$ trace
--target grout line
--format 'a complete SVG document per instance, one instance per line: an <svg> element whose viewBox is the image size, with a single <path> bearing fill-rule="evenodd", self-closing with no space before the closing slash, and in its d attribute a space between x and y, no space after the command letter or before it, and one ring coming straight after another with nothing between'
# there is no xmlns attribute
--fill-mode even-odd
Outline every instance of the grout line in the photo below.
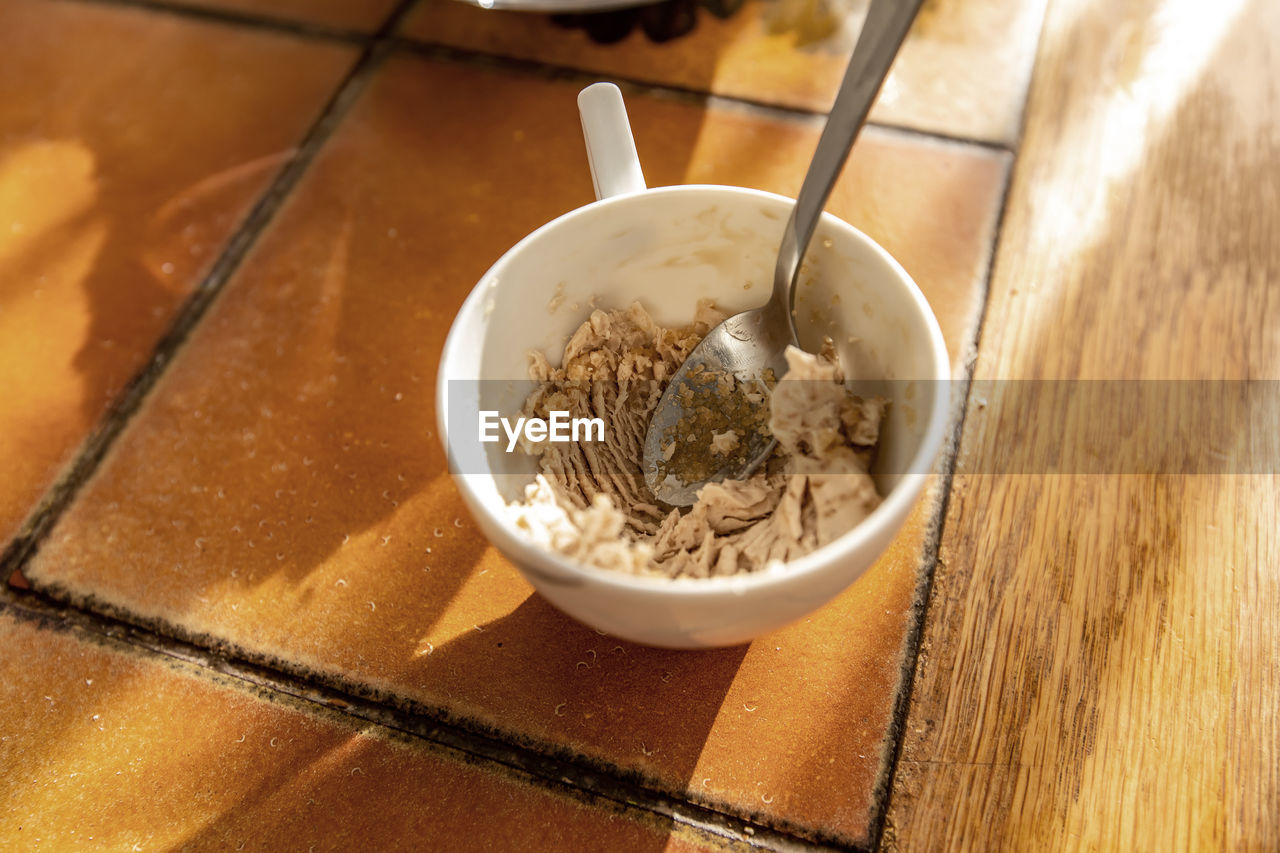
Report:
<svg viewBox="0 0 1280 853"><path fill-rule="evenodd" d="M399 23L400 17L416 0L402 0L371 41L363 46L351 67L283 167L227 241L211 269L179 309L169 329L158 342L148 363L124 386L77 451L73 459L0 556L0 578L6 578L15 570L24 566L104 458L221 291L242 264L321 149L365 87L368 79L391 50L384 34Z"/></svg>
<svg viewBox="0 0 1280 853"><path fill-rule="evenodd" d="M988 253L980 309L972 339L972 360L966 365L963 400L956 426L948 440L949 455L943 475L944 491L935 515L930 524L925 546L924 565L928 567L917 591L913 609L918 613L909 631L908 644L909 653L903 658L904 686L896 702L891 724L893 751L884 782L884 790L872 822L873 849L882 849L898 766L901 758L924 632L933 602L933 589L960 450L970 405L969 401L986 324L991 292L1017 170L1024 159L1020 156L1026 131L1036 76L1042 72L1039 60L1039 47L1043 39L1047 11L1042 9L1032 70L1028 77L1011 159L1002 190L994 231Z"/></svg>
<svg viewBox="0 0 1280 853"><path fill-rule="evenodd" d="M157 0L60 0L69 2L130 8L205 22L267 30L303 37L339 41L347 43L361 43L374 40L375 32L365 32L308 21L267 16L227 9L214 8Z"/></svg>
<svg viewBox="0 0 1280 853"><path fill-rule="evenodd" d="M1013 155L1017 150L1005 144L982 140L971 139L938 131L928 131L896 125L868 122L865 127L884 136L897 137L903 142L964 149L975 149L989 156Z"/></svg>
<svg viewBox="0 0 1280 853"><path fill-rule="evenodd" d="M698 106L735 110L778 121L820 124L826 119L827 112L776 104L743 97L719 95L689 87L657 83L534 60L518 58L423 41L395 35L391 40L400 50L426 58L540 76L544 79L577 83L584 85L604 79L616 82L626 91ZM996 152L1009 152L1013 150L1008 144L900 125L868 121L866 127L898 134L911 138L974 147Z"/></svg>
<svg viewBox="0 0 1280 853"><path fill-rule="evenodd" d="M399 0L375 31L373 37L386 44L394 46L397 38L396 34L399 30L404 20L412 9L418 4L418 0Z"/></svg>
<svg viewBox="0 0 1280 853"><path fill-rule="evenodd" d="M103 612L35 592L0 586L0 614L8 610L65 628L74 628L136 648L148 654L175 659L193 667L244 682L255 689L316 705L331 713L358 720L530 776L542 786L605 800L625 808L638 809L733 846L782 852L859 850L830 840L818 841L739 817L647 787L616 772L570 758L552 756L442 720L419 702L400 700L404 707L391 706L312 678L305 678L175 637Z"/></svg>
<svg viewBox="0 0 1280 853"><path fill-rule="evenodd" d="M953 403L956 421L944 448L943 465L939 477L940 498L926 530L920 563L923 569L913 596L913 618L907 632L906 645L901 664L901 686L895 699L888 736L892 745L890 758L883 776L877 786L878 794L872 821L873 849L881 849L899 760L901 756L921 646L932 600L933 589L967 415L978 349L985 317L997 246L1000 241L1012 183L1013 165L1011 161L1004 180L984 272L980 312L962 382L952 384L964 387L960 399Z"/></svg>

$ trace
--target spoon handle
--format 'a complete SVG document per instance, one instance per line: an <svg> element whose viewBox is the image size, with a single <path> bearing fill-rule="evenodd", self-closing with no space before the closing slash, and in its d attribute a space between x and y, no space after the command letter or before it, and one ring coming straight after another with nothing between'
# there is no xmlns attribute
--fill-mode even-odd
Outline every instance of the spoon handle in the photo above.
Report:
<svg viewBox="0 0 1280 853"><path fill-rule="evenodd" d="M615 84L600 81L585 88L579 94L577 99L584 136L589 166L597 199L643 191L646 185L621 92Z"/></svg>
<svg viewBox="0 0 1280 853"><path fill-rule="evenodd" d="M784 233L776 268L772 300L784 304L788 319L794 303L793 284L802 259L830 193L898 51L924 0L872 0L854 50Z"/></svg>

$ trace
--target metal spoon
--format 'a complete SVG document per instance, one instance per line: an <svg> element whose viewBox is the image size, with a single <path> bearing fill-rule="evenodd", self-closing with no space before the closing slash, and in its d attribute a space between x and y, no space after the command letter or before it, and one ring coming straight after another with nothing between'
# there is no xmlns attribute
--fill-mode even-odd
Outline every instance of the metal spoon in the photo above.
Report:
<svg viewBox="0 0 1280 853"><path fill-rule="evenodd" d="M689 400L699 399L704 407L749 409L758 398L749 385L771 375L780 378L786 371L785 348L798 343L793 316L795 279L825 202L923 0L873 0L783 236L779 252L771 298L765 305L730 317L709 332L674 375L654 411L647 431L643 454L643 470L648 487L659 500L676 507L694 504L697 491L708 482L747 478L764 462L777 442L764 432L754 431L717 470L708 474L705 465L692 466L698 473L693 482L669 469L672 463L673 441L687 438L694 426ZM737 400L716 399L712 393L717 379L729 374L748 385L739 387ZM691 451L709 455L708 435L699 435Z"/></svg>

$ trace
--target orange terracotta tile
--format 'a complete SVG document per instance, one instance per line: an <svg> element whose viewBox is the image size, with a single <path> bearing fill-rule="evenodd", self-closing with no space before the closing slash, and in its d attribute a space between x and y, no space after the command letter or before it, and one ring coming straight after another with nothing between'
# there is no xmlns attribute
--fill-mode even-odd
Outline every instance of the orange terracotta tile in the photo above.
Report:
<svg viewBox="0 0 1280 853"><path fill-rule="evenodd" d="M496 764L463 758L460 754L275 694L252 690L241 682L64 628L56 629L0 608L0 766L0 847L10 850L111 849L123 850L496 849L686 851L710 849L688 830L652 814L554 792Z"/></svg>
<svg viewBox="0 0 1280 853"><path fill-rule="evenodd" d="M423 0L405 21L404 34L425 42L565 66L611 77L679 87L765 103L824 112L830 107L865 13L867 0L835 0L831 4L778 0L749 0L732 16L723 20L699 8L696 27L687 35L656 45L637 28L615 44L595 44L582 29L565 29L546 16L519 12L485 10L453 0ZM870 118L875 122L1008 145L1015 143L1045 4L1042 0L929 0L922 11Z"/></svg>
<svg viewBox="0 0 1280 853"><path fill-rule="evenodd" d="M213 9L269 19L301 22L369 33L374 31L384 22L396 5L396 0L361 0L357 3L350 0L169 0L173 5Z"/></svg>
<svg viewBox="0 0 1280 853"><path fill-rule="evenodd" d="M125 9L74 3L30 4L7 0L0 7L0 197L0 423L0 552L123 385L143 366L180 305L209 268L229 236L309 127L354 57L350 49Z"/></svg>
<svg viewBox="0 0 1280 853"><path fill-rule="evenodd" d="M919 560L925 506L888 555L839 600L806 622L744 648L689 654L619 644L563 617L536 595L478 533L455 492L434 434L434 371L444 336L461 300L490 263L531 228L592 198L571 84L403 57L386 64L334 137L26 572L34 586L106 607L366 691L419 701L466 725L638 774L651 785L802 832L865 841ZM871 131L852 158L829 206L882 241L920 280L958 355L971 327L1008 157L988 151ZM650 182L736 182L787 193L797 190L818 128L655 98L631 97L629 107Z"/></svg>

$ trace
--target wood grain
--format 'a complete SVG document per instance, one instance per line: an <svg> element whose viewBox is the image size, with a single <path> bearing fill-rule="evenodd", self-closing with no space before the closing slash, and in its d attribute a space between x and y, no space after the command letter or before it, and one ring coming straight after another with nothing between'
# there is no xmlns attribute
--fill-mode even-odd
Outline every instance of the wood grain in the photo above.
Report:
<svg viewBox="0 0 1280 853"><path fill-rule="evenodd" d="M884 836L889 849L1277 849L1280 839L1280 475L1233 473L1159 475L992 474L1011 435L1046 428L1038 423L1003 424L997 409L971 398ZM992 379L1280 379L1280 4L1267 0L1219 4L1054 0L1048 13L974 376ZM1240 424L1240 436L1279 428L1277 423Z"/></svg>

